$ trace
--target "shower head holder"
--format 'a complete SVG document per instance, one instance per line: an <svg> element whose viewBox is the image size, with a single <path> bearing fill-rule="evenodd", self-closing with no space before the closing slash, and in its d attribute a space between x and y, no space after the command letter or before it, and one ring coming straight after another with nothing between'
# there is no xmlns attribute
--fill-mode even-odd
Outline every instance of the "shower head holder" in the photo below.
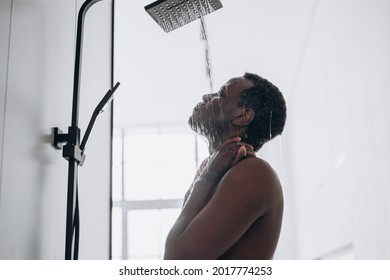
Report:
<svg viewBox="0 0 390 280"><path fill-rule="evenodd" d="M78 127L70 126L68 129L68 133L64 133L57 127L52 128L52 145L55 149L62 150L62 155L67 161L72 160L76 161L79 166L82 166L85 160L86 156L83 151L80 147L79 142L80 144L80 130Z"/></svg>

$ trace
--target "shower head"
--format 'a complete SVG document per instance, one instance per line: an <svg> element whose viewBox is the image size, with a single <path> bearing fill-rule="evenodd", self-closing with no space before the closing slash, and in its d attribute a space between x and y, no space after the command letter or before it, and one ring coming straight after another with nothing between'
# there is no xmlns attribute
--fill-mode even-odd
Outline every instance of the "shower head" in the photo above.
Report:
<svg viewBox="0 0 390 280"><path fill-rule="evenodd" d="M182 26L206 15L218 9L222 8L222 3L218 0L158 0L144 7L149 14L162 28L165 32L169 32Z"/></svg>

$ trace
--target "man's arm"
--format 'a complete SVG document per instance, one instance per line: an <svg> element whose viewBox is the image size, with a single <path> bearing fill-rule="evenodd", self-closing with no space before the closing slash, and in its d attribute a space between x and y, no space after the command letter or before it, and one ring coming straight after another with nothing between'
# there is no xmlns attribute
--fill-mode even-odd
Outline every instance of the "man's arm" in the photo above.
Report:
<svg viewBox="0 0 390 280"><path fill-rule="evenodd" d="M267 172L262 172L258 159L252 158L241 161L225 174L215 190L215 178L202 175L199 181L195 183L194 189L183 209L183 210L167 238L165 259L216 259L229 249L248 229L253 223L257 219L263 215L267 207L267 185L270 179Z"/></svg>
<svg viewBox="0 0 390 280"><path fill-rule="evenodd" d="M208 157L204 160L203 160L197 171L195 176L193 182L187 191L184 197L183 204L182 208L185 205L192 191L195 184L201 175L204 171L209 160L209 157Z"/></svg>

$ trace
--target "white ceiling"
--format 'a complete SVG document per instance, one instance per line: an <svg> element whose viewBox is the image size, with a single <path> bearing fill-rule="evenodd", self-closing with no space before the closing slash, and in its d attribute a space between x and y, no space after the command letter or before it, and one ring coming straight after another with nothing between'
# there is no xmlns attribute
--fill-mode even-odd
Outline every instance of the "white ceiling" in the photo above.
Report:
<svg viewBox="0 0 390 280"><path fill-rule="evenodd" d="M186 123L194 105L199 102L202 95L210 91L205 69L204 43L201 41L199 20L182 27L169 33L165 33L144 10L144 6L152 2L152 0L133 1L125 0L116 0L115 80L122 82L115 99L114 127L119 127L158 124L179 124ZM297 1L285 0L221 0L223 8L205 17L209 41L214 89L216 90L231 77L243 75L245 71L254 72L270 80L283 92L288 101L294 90L294 82L298 75L301 61L304 57L312 22L314 18L317 0L301 0Z"/></svg>

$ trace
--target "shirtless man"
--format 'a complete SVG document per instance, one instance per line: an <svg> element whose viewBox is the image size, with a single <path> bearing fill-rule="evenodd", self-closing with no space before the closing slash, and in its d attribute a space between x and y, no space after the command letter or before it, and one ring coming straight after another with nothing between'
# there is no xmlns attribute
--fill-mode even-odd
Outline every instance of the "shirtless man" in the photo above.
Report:
<svg viewBox="0 0 390 280"><path fill-rule="evenodd" d="M283 209L283 197L281 185L276 173L266 161L256 157L255 153L266 142L282 133L286 118L286 106L282 95L274 85L255 74L247 73L242 77L233 78L221 87L218 93L204 95L201 102L194 109L188 123L194 131L206 137L208 141L210 155L202 164L185 198L182 211L167 237L164 259L272 259L277 245L281 228Z"/></svg>

